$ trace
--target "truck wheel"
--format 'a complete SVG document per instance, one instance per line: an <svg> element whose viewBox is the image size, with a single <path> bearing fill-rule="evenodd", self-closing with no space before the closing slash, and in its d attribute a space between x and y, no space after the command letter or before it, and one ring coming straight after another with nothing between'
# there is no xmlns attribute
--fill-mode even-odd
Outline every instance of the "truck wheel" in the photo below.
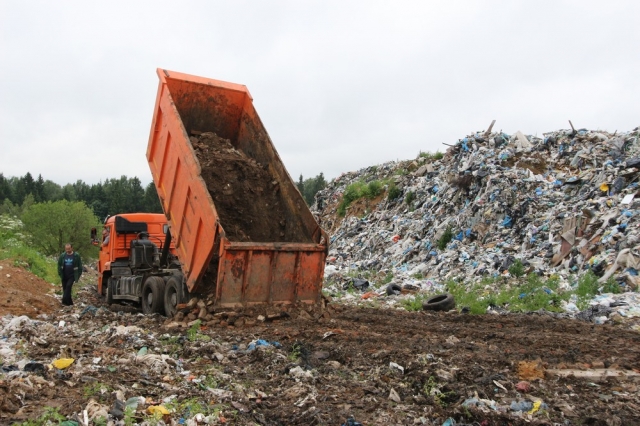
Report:
<svg viewBox="0 0 640 426"><path fill-rule="evenodd" d="M165 313L167 317L173 317L177 312L177 306L180 304L185 303L184 291L183 290L183 285L178 277L172 276L166 283L164 297L164 305Z"/></svg>
<svg viewBox="0 0 640 426"><path fill-rule="evenodd" d="M164 312L163 300L164 292L164 282L162 278L158 277L149 277L145 282L142 292L142 307L143 313L148 314L157 313L162 315Z"/></svg>
<svg viewBox="0 0 640 426"><path fill-rule="evenodd" d="M449 311L455 307L455 300L453 295L449 294L442 294L429 299L423 303L423 310L444 311Z"/></svg>
<svg viewBox="0 0 640 426"><path fill-rule="evenodd" d="M113 296L115 288L115 280L111 277L109 277L107 282L106 291L106 301L107 305L111 305L114 301Z"/></svg>

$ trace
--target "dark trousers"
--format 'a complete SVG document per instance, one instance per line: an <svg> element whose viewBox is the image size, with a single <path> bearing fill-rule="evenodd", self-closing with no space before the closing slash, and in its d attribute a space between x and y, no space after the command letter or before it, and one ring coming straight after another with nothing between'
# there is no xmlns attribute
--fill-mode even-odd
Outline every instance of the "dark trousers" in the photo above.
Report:
<svg viewBox="0 0 640 426"><path fill-rule="evenodd" d="M72 287L74 283L74 277L72 276L73 277L63 279L62 285L63 289L63 293L62 302L63 305L68 306L73 305L72 296Z"/></svg>

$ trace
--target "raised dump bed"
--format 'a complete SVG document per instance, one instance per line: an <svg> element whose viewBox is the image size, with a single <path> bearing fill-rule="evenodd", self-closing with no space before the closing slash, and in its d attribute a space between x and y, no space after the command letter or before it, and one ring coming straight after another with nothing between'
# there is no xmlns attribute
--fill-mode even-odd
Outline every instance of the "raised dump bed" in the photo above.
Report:
<svg viewBox="0 0 640 426"><path fill-rule="evenodd" d="M160 80L147 152L147 157L162 206L167 217L188 290L193 293L215 292L216 306L242 306L267 303L273 304L302 302L315 303L319 301L328 240L325 232L320 228L286 170L253 106L252 98L245 86L158 69Z"/></svg>

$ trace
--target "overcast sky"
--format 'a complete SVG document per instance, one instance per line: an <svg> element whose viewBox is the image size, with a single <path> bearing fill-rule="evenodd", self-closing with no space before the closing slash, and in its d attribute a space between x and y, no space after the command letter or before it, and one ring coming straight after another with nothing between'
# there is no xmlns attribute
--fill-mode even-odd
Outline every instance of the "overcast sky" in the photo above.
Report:
<svg viewBox="0 0 640 426"><path fill-rule="evenodd" d="M62 185L81 179L90 184L110 178L138 176L145 184L152 180L145 156L158 81L156 67L247 85L255 106L291 177L312 177L323 171L327 178L390 160L414 158L420 151L436 151L474 131L483 130L496 118L495 130L536 134L568 127L568 118L579 128L626 131L640 125L640 1L618 1L305 1L10 1L0 1L0 172L6 177L39 174Z"/></svg>

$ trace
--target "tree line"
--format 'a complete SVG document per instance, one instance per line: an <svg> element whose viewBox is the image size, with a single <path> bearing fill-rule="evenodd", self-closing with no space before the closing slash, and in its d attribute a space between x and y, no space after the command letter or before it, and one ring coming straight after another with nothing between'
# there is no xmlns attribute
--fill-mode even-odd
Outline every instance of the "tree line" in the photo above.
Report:
<svg viewBox="0 0 640 426"><path fill-rule="evenodd" d="M48 180L44 180L40 174L36 180L29 172L21 177L7 178L0 172L0 214L15 216L22 222L30 240L31 245L45 255L55 255L62 251L65 243L71 242L78 251L93 258L97 257L97 248L93 246L90 240L90 231L92 227L98 228L108 215L136 212L163 213L155 186L152 182L144 188L137 177L129 178L125 176L90 185L81 180L62 186ZM301 174L297 186L308 205L312 205L316 193L327 185L322 172L317 177L305 179Z"/></svg>
<svg viewBox="0 0 640 426"><path fill-rule="evenodd" d="M136 212L163 213L158 197L156 188L153 182L143 187L140 180L136 177L130 178L124 175L119 178L112 178L96 184L88 184L80 180L62 186L50 180L45 180L40 174L35 180L31 173L27 172L23 177L6 177L0 172L0 214L10 214L19 216L26 206L36 203L52 202L65 200L71 202L84 202L93 212L97 217L103 219L112 214ZM309 207L313 204L316 193L326 187L327 183L322 172L316 176L305 180L301 174L296 185Z"/></svg>
<svg viewBox="0 0 640 426"><path fill-rule="evenodd" d="M315 196L318 192L326 187L327 183L322 172L315 177L304 179L302 173L299 177L299 179L296 185L306 202L309 207L313 204Z"/></svg>
<svg viewBox="0 0 640 426"><path fill-rule="evenodd" d="M137 177L129 178L124 175L119 178L112 178L96 184L88 184L80 180L62 186L50 180L46 180L40 175L35 179L28 171L23 177L6 177L0 172L0 214L4 213L19 216L29 205L56 201L83 202L91 209L95 216L103 220L109 215L120 213L140 212L163 213L155 186L152 181L145 188Z"/></svg>

